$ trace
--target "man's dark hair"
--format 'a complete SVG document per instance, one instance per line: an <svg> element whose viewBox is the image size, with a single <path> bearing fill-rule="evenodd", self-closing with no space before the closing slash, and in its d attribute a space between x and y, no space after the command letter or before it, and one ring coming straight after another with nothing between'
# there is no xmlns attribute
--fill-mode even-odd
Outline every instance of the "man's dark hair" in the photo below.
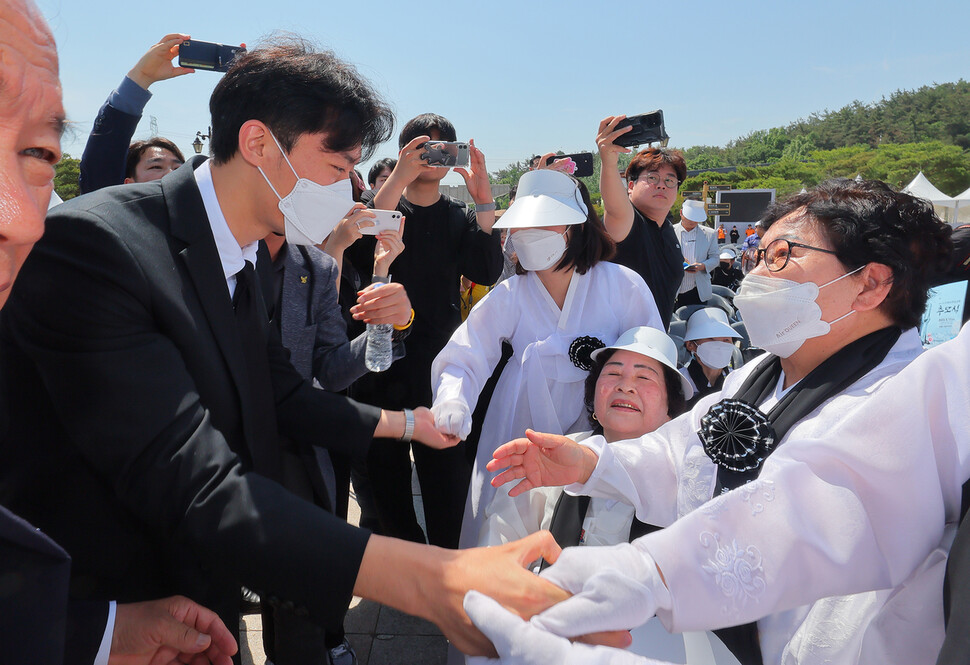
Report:
<svg viewBox="0 0 970 665"><path fill-rule="evenodd" d="M383 158L375 163L370 169L368 175L368 185L373 187L381 173L386 169L393 171L397 163L397 159L391 158Z"/></svg>
<svg viewBox="0 0 970 665"><path fill-rule="evenodd" d="M163 137L154 137L147 140L133 142L129 147L126 159L125 172L125 177L135 179L136 168L144 153L149 149L153 147L157 147L170 151L180 162L184 163L185 159L182 153L175 143L168 139Z"/></svg>
<svg viewBox="0 0 970 665"><path fill-rule="evenodd" d="M327 133L325 149L332 152L347 151L361 145L363 160L369 159L376 147L391 138L394 114L384 101L350 64L343 62L332 51L316 51L309 42L295 37L285 37L265 46L240 54L214 89L209 104L212 121L211 152L215 163L225 163L237 153L239 129L249 120L259 120L268 126L285 151L289 152L301 135L313 133Z"/></svg>
<svg viewBox="0 0 970 665"><path fill-rule="evenodd" d="M632 183L644 172L656 171L666 164L674 170L679 186L686 179L686 164L682 153L676 150L669 150L665 148L647 148L639 152L633 157L628 166L625 175L628 183Z"/></svg>
<svg viewBox="0 0 970 665"><path fill-rule="evenodd" d="M432 131L437 131L439 136L440 140L452 142L457 140L457 134L454 126L447 118L433 113L425 113L409 120L402 129L399 136L399 148L403 148L408 143L419 136L426 135L430 136Z"/></svg>
<svg viewBox="0 0 970 665"><path fill-rule="evenodd" d="M607 349L597 356L585 381L584 390L584 400L590 424L595 434L602 434L603 429L601 424L593 418L594 413L595 391L597 381L605 365L616 351L615 349ZM679 373L667 366L661 363L664 379L667 398L667 416L672 419L680 415L686 411L686 401Z"/></svg>
<svg viewBox="0 0 970 665"><path fill-rule="evenodd" d="M891 290L880 307L898 326L905 329L918 325L926 305L928 288L934 276L941 270L945 270L952 252L951 228L939 219L928 201L895 191L885 183L877 180L858 181L840 178L824 181L812 190L770 205L761 221L766 229L781 218L796 213L818 223L821 231L830 242L839 261L850 271L872 262L888 266L893 273Z"/></svg>
<svg viewBox="0 0 970 665"><path fill-rule="evenodd" d="M580 274L584 274L598 262L611 259L616 253L616 244L609 235L591 202L589 193L584 183L572 176L568 176L576 183L588 213L586 223L569 225L570 232L566 249L555 269L560 270L572 266ZM516 273L521 275L528 272L517 262Z"/></svg>

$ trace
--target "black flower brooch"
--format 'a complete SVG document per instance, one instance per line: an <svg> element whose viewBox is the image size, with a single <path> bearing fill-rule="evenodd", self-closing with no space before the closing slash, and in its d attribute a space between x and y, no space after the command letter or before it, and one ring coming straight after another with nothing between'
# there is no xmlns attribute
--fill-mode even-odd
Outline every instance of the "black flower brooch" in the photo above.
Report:
<svg viewBox="0 0 970 665"><path fill-rule="evenodd" d="M596 337L588 336L583 336L575 339L570 345L568 354L571 361L575 366L585 371L591 370L593 366L593 362L590 356L593 352L606 346L604 342Z"/></svg>
<svg viewBox="0 0 970 665"><path fill-rule="evenodd" d="M706 453L716 464L732 471L743 472L758 468L775 446L776 437L773 427L764 414L757 408L742 400L726 399L713 405L706 415L702 417L699 435Z"/></svg>

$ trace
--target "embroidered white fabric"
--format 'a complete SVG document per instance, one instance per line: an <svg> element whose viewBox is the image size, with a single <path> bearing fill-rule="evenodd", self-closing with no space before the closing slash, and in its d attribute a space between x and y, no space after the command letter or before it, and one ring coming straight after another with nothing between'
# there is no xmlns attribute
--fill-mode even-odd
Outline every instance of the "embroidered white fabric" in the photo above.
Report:
<svg viewBox="0 0 970 665"><path fill-rule="evenodd" d="M758 482L703 503L698 486L711 478L694 451L701 445L695 433L700 418L719 395L707 396L691 412L640 440L597 447L601 460L587 484L567 487L572 492L633 501L640 520L671 526L637 541L659 564L672 594L671 610L657 612L669 631L704 630L758 619L765 662L930 663L942 640L942 616L938 614L940 582L950 535L943 526L958 519L961 483L970 476L970 386L964 369L970 365L970 332L966 328L956 340L919 357L897 379L886 382L921 353L917 334L906 330L885 360L861 380L795 425L767 461ZM723 394L731 395L749 374L753 362L726 378ZM847 631L830 630L839 621Z"/></svg>

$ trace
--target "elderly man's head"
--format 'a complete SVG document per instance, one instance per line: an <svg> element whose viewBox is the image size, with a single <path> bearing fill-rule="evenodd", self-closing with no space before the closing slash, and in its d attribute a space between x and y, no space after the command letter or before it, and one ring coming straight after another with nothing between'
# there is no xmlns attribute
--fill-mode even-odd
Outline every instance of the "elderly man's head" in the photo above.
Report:
<svg viewBox="0 0 970 665"><path fill-rule="evenodd" d="M883 266L887 274L885 281L889 288L879 308L892 323L904 328L917 326L927 301L927 291L936 273L948 266L952 248L950 227L937 217L931 204L924 200L894 190L883 182L872 180L833 179L821 183L815 189L771 205L760 224L764 230L761 245L764 249L780 238L820 247L839 263L837 273L843 274L869 266ZM789 258L795 263L823 258L817 251L796 247ZM766 249L766 255L777 254ZM789 276L777 271L776 276Z"/></svg>
<svg viewBox="0 0 970 665"><path fill-rule="evenodd" d="M41 15L30 0L0 0L0 307L5 303L16 275L33 245L43 234L44 218L53 187L54 165L60 160L60 141L64 120L56 50L53 37Z"/></svg>

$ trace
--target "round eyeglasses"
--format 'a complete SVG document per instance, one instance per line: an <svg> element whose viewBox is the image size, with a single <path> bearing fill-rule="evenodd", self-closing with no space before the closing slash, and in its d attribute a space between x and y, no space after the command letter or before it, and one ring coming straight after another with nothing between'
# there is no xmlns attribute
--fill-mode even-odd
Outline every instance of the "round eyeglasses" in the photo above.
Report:
<svg viewBox="0 0 970 665"><path fill-rule="evenodd" d="M767 269L771 272L778 272L786 267L791 256L791 249L794 247L836 255L836 251L811 246L781 238L771 241L766 247L756 249L755 267L764 259Z"/></svg>
<svg viewBox="0 0 970 665"><path fill-rule="evenodd" d="M653 171L640 175L636 180L643 180L649 184L655 186L662 182L668 189L677 189L679 182L676 177L668 175L661 179L658 173Z"/></svg>

